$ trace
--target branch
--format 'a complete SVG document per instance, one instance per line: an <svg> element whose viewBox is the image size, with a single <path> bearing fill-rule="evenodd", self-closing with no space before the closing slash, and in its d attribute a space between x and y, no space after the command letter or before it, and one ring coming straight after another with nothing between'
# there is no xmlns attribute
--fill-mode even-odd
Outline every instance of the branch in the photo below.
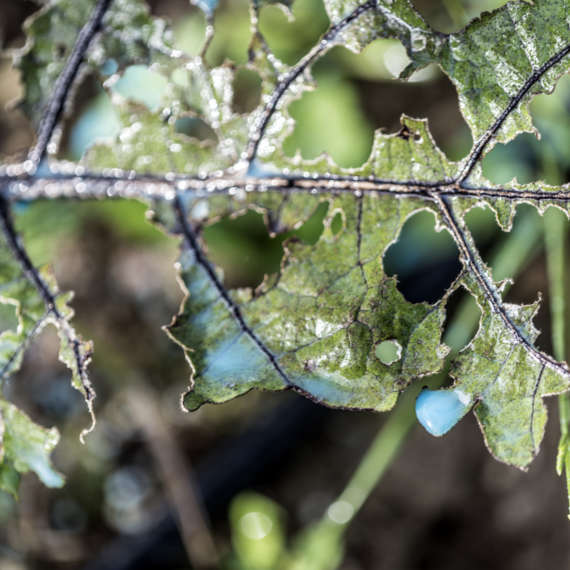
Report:
<svg viewBox="0 0 570 570"><path fill-rule="evenodd" d="M87 22L80 31L75 44L62 72L58 77L53 88L53 92L48 102L46 109L38 127L36 143L29 152L26 162L26 170L30 173L34 173L45 155L50 141L67 101L70 90L76 78L86 52L99 29L103 18L111 4L112 0L99 0Z"/></svg>
<svg viewBox="0 0 570 570"><path fill-rule="evenodd" d="M163 419L158 402L160 396L140 384L127 392L127 404L140 428L154 460L171 507L176 516L181 538L193 568L202 569L218 567L218 558L214 541L210 531L206 513L196 485L194 474L189 461L180 448L170 427Z"/></svg>
<svg viewBox="0 0 570 570"><path fill-rule="evenodd" d="M57 294L51 291L48 285L33 264L25 248L21 242L13 223L9 202L0 194L0 228L15 259L19 264L24 275L35 288L43 301L46 309L46 315L51 316L56 322L57 326L62 333L72 349L74 358L75 372L82 386L88 409L92 419L92 425L81 434L81 438L94 427L93 399L96 397L87 373L87 368L91 355L89 351L84 351L80 340L68 321L58 308L56 302Z"/></svg>
<svg viewBox="0 0 570 570"><path fill-rule="evenodd" d="M564 185L561 190L550 191L540 190L520 190L503 187L469 187L445 180L433 182L406 180L399 181L372 177L331 175L323 174L315 175L295 174L263 178L253 177L211 176L149 175L115 169L98 173L85 171L77 167L74 172L53 173L45 176L28 177L18 165L9 165L0 174L0 181L4 181L7 187L4 191L5 198L12 201L29 201L37 199L58 199L62 198L86 200L112 198L172 201L176 195L191 195L196 198L205 198L215 195L229 195L237 190L248 192L304 193L313 195L351 193L389 195L397 197L407 196L432 200L432 195L478 199L500 199L515 202L525 201L570 203L570 187Z"/></svg>

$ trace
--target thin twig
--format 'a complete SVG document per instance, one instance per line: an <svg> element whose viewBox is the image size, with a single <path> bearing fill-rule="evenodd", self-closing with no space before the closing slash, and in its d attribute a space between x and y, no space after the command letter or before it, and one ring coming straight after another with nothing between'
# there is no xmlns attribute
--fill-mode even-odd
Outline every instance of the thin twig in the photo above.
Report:
<svg viewBox="0 0 570 570"><path fill-rule="evenodd" d="M568 44L532 73L528 78L520 89L510 100L507 106L498 117L493 124L477 142L474 146L467 159L463 169L456 178L457 182L462 185L471 173L473 169L482 156L486 148L496 134L510 115L520 103L533 86L540 80L543 75L566 56L570 53L570 44Z"/></svg>
<svg viewBox="0 0 570 570"><path fill-rule="evenodd" d="M198 569L217 568L217 552L202 503L196 491L197 487L193 480L191 465L186 457L182 454L174 437L162 417L157 403L159 395L150 393L148 388L139 385L128 391L127 401L151 451L171 506L176 515L182 540L192 567Z"/></svg>
<svg viewBox="0 0 570 570"><path fill-rule="evenodd" d="M86 53L93 39L100 27L104 16L111 4L112 0L99 0L91 14L89 19L80 31L71 53L66 62L63 70L56 80L53 90L38 128L36 143L29 152L26 165L28 173L34 173L45 155L55 129L60 119L70 92Z"/></svg>
<svg viewBox="0 0 570 570"><path fill-rule="evenodd" d="M22 244L14 226L11 214L9 202L0 194L0 228L15 259L19 264L24 275L35 288L43 301L47 314L56 321L57 326L71 347L74 356L75 372L82 386L86 402L92 421L91 426L82 432L81 439L94 428L95 422L93 410L93 401L95 397L95 392L88 377L87 368L91 358L90 349L86 348L68 321L58 308L56 300L57 293L53 292L33 264L25 248Z"/></svg>

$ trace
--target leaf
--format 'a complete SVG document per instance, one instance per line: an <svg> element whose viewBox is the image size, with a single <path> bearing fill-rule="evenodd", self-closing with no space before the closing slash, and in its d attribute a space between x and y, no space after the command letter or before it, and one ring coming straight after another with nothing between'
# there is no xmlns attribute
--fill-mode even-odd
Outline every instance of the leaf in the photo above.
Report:
<svg viewBox="0 0 570 570"><path fill-rule="evenodd" d="M527 306L504 303L504 283L495 283L464 220L468 211L479 204L491 206L502 229L510 230L517 204L528 202L542 212L552 205L569 214L570 187L537 183L494 185L482 175L481 160L497 142L507 142L522 132L535 132L527 106L532 95L552 92L558 78L568 71L570 47L567 0L513 1L473 22L455 35L431 30L408 0L324 0L331 26L318 43L292 66L274 56L258 27L258 13L264 2L251 5L252 36L247 67L259 75L262 90L258 106L244 115L233 108L236 67L230 63L210 69L201 55L193 58L170 48L164 22L151 18L139 1L122 0L106 11L105 1L77 4L64 0L48 3L28 24L29 40L18 59L26 87L24 107L40 123L37 159L54 133L59 112L40 113L40 107L59 108L70 98L70 92L77 66L57 53L57 31L65 26L64 50L96 69L112 58L118 71L103 82L119 112L123 128L113 140L99 141L83 156L80 168L57 162L48 177L17 166L1 170L8 199L45 197L134 197L152 203L154 220L182 240L178 270L186 301L166 332L184 351L191 368L191 385L184 401L189 410L208 402L222 402L256 388L268 390L292 389L328 406L356 409L389 410L407 385L450 364L455 389L469 397L489 448L498 459L524 469L538 451L547 418L542 397L570 390L569 366L538 350L534 345L538 332L532 322L540 301ZM323 55L340 44L358 53L377 38L394 38L403 43L410 61L401 78L431 63L440 66L453 83L474 143L466 158L455 164L435 145L426 121L403 116L397 134L376 133L369 159L359 168L342 169L326 154L312 160L286 155L282 148L294 125L287 107L315 85L310 69ZM463 270L437 303L409 303L398 290L396 278L385 275L383 257L409 217L423 209L434 213L437 231L448 231L456 244ZM278 273L268 275L257 288L227 289L222 271L209 259L203 231L224 217L242 215L249 211L263 214L269 234L283 238L284 255ZM475 298L482 312L478 332L466 348L452 356L441 338L448 298L462 287ZM161 77L160 109L147 104L144 95L120 92L119 85L131 65L141 65ZM89 359L90 347L66 332L71 314L62 303L58 322L64 337L62 356L70 366ZM325 209L322 232L315 242L304 242L299 228L317 212ZM84 26L103 24L100 35L81 44ZM81 373L74 381L90 394ZM208 27L203 52L207 51L212 29ZM383 351L388 343L394 354L387 359ZM209 23L215 6L205 6Z"/></svg>
<svg viewBox="0 0 570 570"><path fill-rule="evenodd" d="M488 150L497 142L507 142L523 131L535 132L527 105L528 99L521 105L517 105L522 97L542 93L551 93L559 77L569 69L569 62L565 55L568 49L568 22L567 17L570 7L567 0L537 0L530 3L520 1L510 2L495 12L485 13L463 31L448 36L437 58L438 62L457 88L461 110L471 130L475 141L481 140L493 125L507 112L500 130L495 134ZM526 91L520 91L526 85Z"/></svg>
<svg viewBox="0 0 570 570"><path fill-rule="evenodd" d="M28 18L25 24L27 40L23 48L14 52L14 64L20 70L25 91L20 105L37 126L43 116L57 80L61 77L65 65L73 51L79 32L97 5L96 0L52 0L44 5L40 10ZM117 0L112 2L102 21L104 32L91 50L87 63L91 71L99 73L106 62L112 62L117 71L122 70L136 62L150 61L151 57L159 59L161 55L173 55L167 41L164 21L151 17L145 3L139 0Z"/></svg>
<svg viewBox="0 0 570 570"><path fill-rule="evenodd" d="M183 68L177 67L171 69L169 91L163 96L163 103L168 111L167 115L145 110L129 101L121 101L120 117L123 127L116 137L118 145L112 148L105 144L95 145L84 159L90 167L105 168L117 167L140 172L174 172L205 175L213 170L227 168L237 161L247 138L247 121L232 111L232 85L234 73L227 65L207 71L199 61L192 61ZM201 123L210 127L214 138L203 140L184 134L180 126L182 121L198 121L199 116ZM137 120L133 122L133 113Z"/></svg>
<svg viewBox="0 0 570 570"><path fill-rule="evenodd" d="M484 434L487 445L495 457L507 463L521 467L527 466L538 452L546 421L546 409L542 401L543 396L561 393L568 389L568 383L530 355L521 343L513 343L501 318L487 311L483 315L478 333L468 347L462 351L454 362L451 374L459 387L475 401L475 414ZM515 323L526 339L533 342L539 333L531 323L538 309L538 302L530 306L504 305L510 318Z"/></svg>
<svg viewBox="0 0 570 570"><path fill-rule="evenodd" d="M49 487L61 487L64 482L63 476L54 469L50 461L49 456L59 440L59 434L55 428L47 429L36 424L14 405L0 398L0 423L3 427L0 450L0 488L11 493L16 496L18 484L19 475L33 470L43 483Z"/></svg>
<svg viewBox="0 0 570 570"><path fill-rule="evenodd" d="M84 396L93 424L81 434L82 439L94 426L95 420L92 408L92 401L95 395L87 375L87 368L92 350L92 345L81 340L69 322L74 313L68 305L70 295L59 295L54 277L48 269L34 270L20 243L16 239L11 219L4 209L0 208L4 233L0 235L0 274L3 284L0 294L0 304L15 307L15 327L3 331L0 335L0 380L4 381L19 369L24 351L32 338L48 324L55 326L60 337L59 359L72 371L72 385ZM14 406L0 397L0 413L3 430L3 451L0 455L4 460L0 468L0 487L16 495L19 478L16 473L25 473L32 468L47 486L60 486L64 479L50 467L48 456L60 437L56 429L47 430L36 424Z"/></svg>
<svg viewBox="0 0 570 570"><path fill-rule="evenodd" d="M368 207L369 199L365 197L357 204L352 197L330 198L323 235L314 247L295 241L287 242L285 259L279 276L267 280L252 294L245 290L224 292L220 275L205 258L202 248L190 232L187 237L192 249L181 257L182 279L188 294L183 312L168 329L170 335L185 348L195 371L193 379L194 390L186 397L186 405L192 409L207 401L220 402L245 392L255 386L267 389L293 388L327 405L383 410L392 408L398 391L415 377L438 371L447 351L445 347L424 346L416 333L419 329L430 338L440 339L444 312L441 307L408 303L398 291L394 279L384 276L375 249L393 240L409 214L420 205L409 201L399 212ZM401 362L386 366L375 356L374 347L386 339L396 339L405 350ZM344 212L346 229L336 236L331 233L330 222L336 210ZM301 210L295 200L284 209ZM325 265L331 255L338 256L335 264ZM392 318L395 309L398 313L398 323L394 325ZM282 316L285 311L289 319L284 324Z"/></svg>

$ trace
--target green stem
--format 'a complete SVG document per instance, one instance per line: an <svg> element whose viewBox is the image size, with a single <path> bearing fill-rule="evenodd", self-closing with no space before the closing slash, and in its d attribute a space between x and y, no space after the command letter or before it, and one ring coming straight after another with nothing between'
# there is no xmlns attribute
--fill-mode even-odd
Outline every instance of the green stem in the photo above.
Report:
<svg viewBox="0 0 570 570"><path fill-rule="evenodd" d="M550 207L544 214L544 225L546 254L550 295L550 309L552 325L552 339L554 356L559 360L564 360L565 356L565 281L564 277L565 265L565 255L564 246L567 220L565 215L560 211Z"/></svg>
<svg viewBox="0 0 570 570"><path fill-rule="evenodd" d="M566 347L565 330L566 318L565 295L565 247L567 218L565 214L557 209L551 207L544 213L544 226L545 244L550 296L551 332L553 347L553 352L556 359L562 361L566 359ZM556 470L560 477L565 470L568 497L569 513L570 517L570 394L566 393L559 396L559 415L561 432L556 461ZM555 158L551 153L545 152L543 159L543 169L549 180L561 181L561 175Z"/></svg>
<svg viewBox="0 0 570 570"><path fill-rule="evenodd" d="M558 360L565 360L565 300L564 296L565 288L565 249L566 225L567 221L565 215L551 207L545 214L545 238L547 265L550 289L550 306L553 349L554 355ZM559 398L559 405L560 427L561 432L556 462L556 471L560 476L565 470L567 487L570 518L570 438L569 433L570 411L570 399L569 394L562 394Z"/></svg>
<svg viewBox="0 0 570 570"><path fill-rule="evenodd" d="M327 517L345 528L362 506L386 470L391 464L408 433L415 424L414 403L419 390L415 387L405 392L398 405L388 418L374 439L347 485L338 498L327 511ZM344 507L345 513L347 505L351 516L345 516L340 522L335 516L335 506Z"/></svg>

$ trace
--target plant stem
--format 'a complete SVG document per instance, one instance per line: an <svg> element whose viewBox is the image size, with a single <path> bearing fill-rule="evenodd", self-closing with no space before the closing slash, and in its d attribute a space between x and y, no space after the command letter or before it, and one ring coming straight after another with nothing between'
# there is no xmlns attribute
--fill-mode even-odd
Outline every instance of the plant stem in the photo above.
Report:
<svg viewBox="0 0 570 570"><path fill-rule="evenodd" d="M544 228L545 244L550 295L551 333L554 357L563 362L566 358L565 319L565 247L567 216L556 208L551 207L544 213ZM560 436L556 461L556 470L560 477L565 470L568 497L569 513L570 519L570 394L566 393L559 396L558 402L559 406ZM544 178L558 183L562 181L562 176L552 149L546 147L542 160L542 168L544 172Z"/></svg>
<svg viewBox="0 0 570 570"><path fill-rule="evenodd" d="M550 290L551 330L554 356L559 360L565 360L565 262L566 215L551 207L544 215L546 256ZM569 519L570 517L570 437L569 433L570 413L570 398L568 394L562 394L559 398L560 438L557 455L556 466L557 473L561 475L565 470L569 505Z"/></svg>
<svg viewBox="0 0 570 570"><path fill-rule="evenodd" d="M334 520L335 505L348 506L352 515L338 525L346 527L362 506L386 470L391 464L408 433L415 423L415 416L413 412L415 399L419 390L414 385L414 389L407 390L396 408L390 415L374 439L347 485L338 498L328 509L327 516Z"/></svg>
<svg viewBox="0 0 570 570"><path fill-rule="evenodd" d="M138 386L128 391L127 401L134 418L141 430L154 459L168 499L175 514L182 541L193 568L202 570L216 568L218 564L218 556L213 538L210 532L207 518L193 479L193 473L189 461L185 458L162 416L158 404L158 394L142 386Z"/></svg>
<svg viewBox="0 0 570 570"><path fill-rule="evenodd" d="M562 212L550 207L544 214L544 227L547 265L550 293L550 309L552 324L552 339L554 356L560 360L564 360L565 356L565 260L566 217Z"/></svg>

